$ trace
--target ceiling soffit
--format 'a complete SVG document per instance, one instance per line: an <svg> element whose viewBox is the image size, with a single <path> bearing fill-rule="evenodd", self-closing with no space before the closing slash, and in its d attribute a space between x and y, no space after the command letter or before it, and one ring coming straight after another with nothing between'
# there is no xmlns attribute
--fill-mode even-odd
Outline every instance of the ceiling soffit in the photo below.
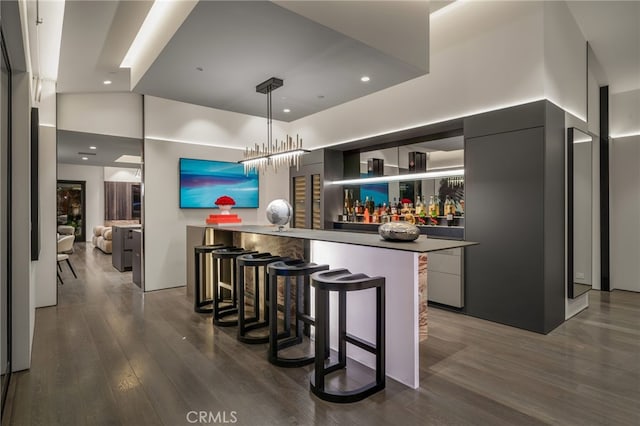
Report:
<svg viewBox="0 0 640 426"><path fill-rule="evenodd" d="M402 61L421 69L426 73L429 69L429 1L349 1L331 2L330 8L325 1L273 1L278 5L377 49Z"/></svg>
<svg viewBox="0 0 640 426"><path fill-rule="evenodd" d="M134 88L135 92L198 105L257 116L265 116L267 97L254 91L257 84L273 76L284 79L284 86L275 91L273 97L273 116L276 120L291 121L392 86L425 74L424 70L271 2L214 2L204 1L196 6ZM365 74L372 79L366 84L359 80Z"/></svg>

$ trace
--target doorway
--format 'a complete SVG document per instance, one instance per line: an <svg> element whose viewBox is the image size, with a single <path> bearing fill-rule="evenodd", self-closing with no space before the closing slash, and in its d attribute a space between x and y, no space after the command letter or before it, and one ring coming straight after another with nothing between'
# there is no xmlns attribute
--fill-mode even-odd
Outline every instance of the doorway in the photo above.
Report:
<svg viewBox="0 0 640 426"><path fill-rule="evenodd" d="M63 234L75 235L75 241L86 241L86 202L85 181L57 180L57 219L58 233Z"/></svg>

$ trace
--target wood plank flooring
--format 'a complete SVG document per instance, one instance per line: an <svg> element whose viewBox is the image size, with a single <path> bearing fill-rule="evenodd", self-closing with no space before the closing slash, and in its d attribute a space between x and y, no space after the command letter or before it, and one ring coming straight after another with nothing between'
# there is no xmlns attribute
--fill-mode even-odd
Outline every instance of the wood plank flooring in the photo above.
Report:
<svg viewBox="0 0 640 426"><path fill-rule="evenodd" d="M11 425L184 425L197 418L190 411L221 413L218 422L236 420L238 425L575 425L639 425L640 417L640 294L623 292L603 293L591 291L590 308L545 336L434 308L429 310L430 337L421 344L421 387L415 391L388 379L386 389L362 402L344 405L327 403L309 394L308 375L311 368L281 369L266 362L266 345L244 345L235 340L235 328L212 328L209 316L195 314L183 287L144 294L131 282L131 273L120 273L111 267L111 257L80 243L71 259L79 275L77 281L65 270L65 284L58 287L59 306L37 309L32 369L12 375L12 400L3 420Z"/></svg>

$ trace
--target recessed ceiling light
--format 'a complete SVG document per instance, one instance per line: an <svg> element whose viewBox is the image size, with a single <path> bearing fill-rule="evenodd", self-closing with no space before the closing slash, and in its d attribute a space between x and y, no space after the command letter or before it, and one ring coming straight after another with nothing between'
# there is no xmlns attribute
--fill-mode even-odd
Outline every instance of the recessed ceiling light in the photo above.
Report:
<svg viewBox="0 0 640 426"><path fill-rule="evenodd" d="M370 81L370 77L368 76L363 76L359 79L363 82L368 82Z"/></svg>
<svg viewBox="0 0 640 426"><path fill-rule="evenodd" d="M82 160L88 160L88 157L82 157Z"/></svg>
<svg viewBox="0 0 640 426"><path fill-rule="evenodd" d="M200 66L196 67L196 70L202 72L203 71L203 67L198 67Z"/></svg>
<svg viewBox="0 0 640 426"><path fill-rule="evenodd" d="M284 109L283 110L284 113L289 113L291 110L287 108L286 108Z"/></svg>
<svg viewBox="0 0 640 426"><path fill-rule="evenodd" d="M112 84L112 81L110 80L107 80L103 81L104 86L105 85L109 85Z"/></svg>
<svg viewBox="0 0 640 426"><path fill-rule="evenodd" d="M89 148L92 150L96 150L98 148L95 146L90 146Z"/></svg>

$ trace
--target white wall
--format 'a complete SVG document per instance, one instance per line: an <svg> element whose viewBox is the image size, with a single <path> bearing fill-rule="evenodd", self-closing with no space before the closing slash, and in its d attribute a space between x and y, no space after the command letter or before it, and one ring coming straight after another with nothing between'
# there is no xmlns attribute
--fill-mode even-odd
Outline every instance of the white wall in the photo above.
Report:
<svg viewBox="0 0 640 426"><path fill-rule="evenodd" d="M145 251L145 291L154 290L185 285L186 271L186 225L204 225L209 214L216 213L218 209L179 209L179 158L183 157L233 162L241 159L241 152L236 150L155 140L145 140ZM265 211L267 203L276 198L289 198L289 181L288 170L279 170L278 174L270 172L260 176L259 198L259 209L235 209L234 212L240 216L245 224L266 224Z"/></svg>
<svg viewBox="0 0 640 426"><path fill-rule="evenodd" d="M592 69L593 66L590 61L588 72L588 94L587 92L588 100L588 131L595 135L599 136L600 124L599 118L600 108L599 100L600 102L600 88L594 72Z"/></svg>
<svg viewBox="0 0 640 426"><path fill-rule="evenodd" d="M544 98L543 5L539 2L468 2L460 4L455 10L431 19L431 57L429 74L292 122L290 131L303 135L308 147L319 147L409 128Z"/></svg>
<svg viewBox="0 0 640 426"><path fill-rule="evenodd" d="M634 90L610 95L610 134L613 139L621 136L636 135L640 135L640 90Z"/></svg>
<svg viewBox="0 0 640 426"><path fill-rule="evenodd" d="M100 225L104 225L104 172L103 167L95 166L86 166L66 164L58 164L58 180L71 180L86 181L86 196L85 209L86 217L85 221L86 225L86 240L91 241L92 232L94 227Z"/></svg>
<svg viewBox="0 0 640 426"><path fill-rule="evenodd" d="M612 139L610 145L610 241L611 259L610 269L611 289L622 289L634 291L640 291L640 282L638 278L640 271L640 264L638 260L640 256L640 172L637 167L640 162L640 90L610 94L610 132Z"/></svg>
<svg viewBox="0 0 640 426"><path fill-rule="evenodd" d="M197 143L210 146L214 146L244 150L246 146L251 146L255 143L261 144L266 142L267 127L265 118L215 109L145 95L145 138L179 142ZM273 134L274 140L283 140L288 130L288 123L273 120ZM305 141L305 149L309 147Z"/></svg>
<svg viewBox="0 0 640 426"><path fill-rule="evenodd" d="M55 84L46 80L43 85L41 102L36 105L39 109L40 126L39 133L39 197L40 251L39 260L35 263L37 278L35 290L36 307L51 306L57 304L57 283L56 272L57 256L56 235L57 223L55 211L57 207L56 192L56 162L49 160L56 157L56 130L55 126L56 106Z"/></svg>
<svg viewBox="0 0 640 426"><path fill-rule="evenodd" d="M104 182L141 182L141 173L140 169L136 168L124 168L108 167L104 167Z"/></svg>
<svg viewBox="0 0 640 426"><path fill-rule="evenodd" d="M82 93L78 94L58 94L58 128L63 130L128 137L142 139L142 96L134 93Z"/></svg>
<svg viewBox="0 0 640 426"><path fill-rule="evenodd" d="M30 91L30 74L20 72L12 74L12 215L12 325L13 329L12 340L12 371L17 371L29 368L31 359L31 351L35 321L35 283L37 279L35 264L31 262L30 225L30 199L29 195L30 181L30 117L31 98Z"/></svg>
<svg viewBox="0 0 640 426"><path fill-rule="evenodd" d="M266 120L261 118L146 96L145 101L145 133L147 137L144 142L144 221L145 291L186 285L186 225L204 225L206 217L217 210L179 209L179 157L227 161L238 161L243 157L240 148L256 142L262 143L266 137ZM277 174L270 171L260 175L259 209L236 209L245 224L267 224L264 214L267 203L276 198L289 198L289 174L287 169L280 169ZM274 138L284 137L284 123L274 123ZM223 144L237 149L219 148L214 144Z"/></svg>
<svg viewBox="0 0 640 426"><path fill-rule="evenodd" d="M56 163L48 160L56 157L56 129L52 127L41 127L39 143L39 213L40 235L40 249L39 260L35 262L38 279L36 285L36 307L52 306L57 303L57 282L56 273L57 255L56 232L57 226L56 213Z"/></svg>
<svg viewBox="0 0 640 426"><path fill-rule="evenodd" d="M640 170L638 166L640 162L640 135L613 139L611 143L610 191L610 240L611 260L610 285L611 289L620 289L640 292L640 226Z"/></svg>
<svg viewBox="0 0 640 426"><path fill-rule="evenodd" d="M587 120L587 54L586 41L573 17L565 1L544 2L544 48L545 90L546 98L585 121Z"/></svg>

